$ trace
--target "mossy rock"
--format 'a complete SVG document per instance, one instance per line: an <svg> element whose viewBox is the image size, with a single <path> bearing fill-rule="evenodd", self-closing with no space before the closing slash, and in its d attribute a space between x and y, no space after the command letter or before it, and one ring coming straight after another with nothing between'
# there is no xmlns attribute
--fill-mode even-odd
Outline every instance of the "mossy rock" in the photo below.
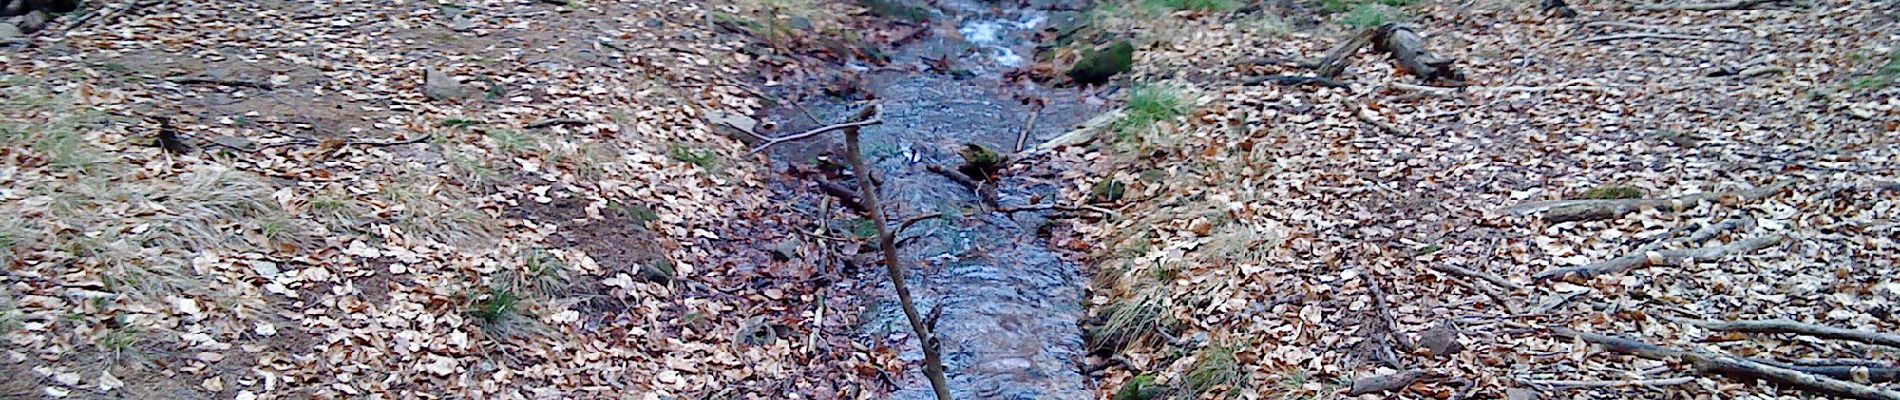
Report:
<svg viewBox="0 0 1900 400"><path fill-rule="evenodd" d="M1110 203L1119 201L1124 197L1126 189L1126 184L1118 180L1112 179L1097 182L1091 189L1091 201L1099 203L1109 202Z"/></svg>
<svg viewBox="0 0 1900 400"><path fill-rule="evenodd" d="M1089 85L1099 85L1105 83L1114 76L1130 71L1132 67L1133 43L1127 40L1120 40L1105 50L1091 52L1085 55L1067 72L1068 76L1078 84Z"/></svg>
<svg viewBox="0 0 1900 400"><path fill-rule="evenodd" d="M1154 376L1149 374L1143 374L1137 376L1125 383L1114 395L1113 400L1151 400L1157 398L1162 394L1164 387L1156 384Z"/></svg>
<svg viewBox="0 0 1900 400"><path fill-rule="evenodd" d="M966 144L964 149L960 150L959 155L966 161L963 165L958 170L973 179L985 181L992 180L1008 161L1008 157L979 144Z"/></svg>
<svg viewBox="0 0 1900 400"><path fill-rule="evenodd" d="M672 281L676 274L676 270L673 264L667 260L658 260L640 267L638 279L646 282L665 283Z"/></svg>
<svg viewBox="0 0 1900 400"><path fill-rule="evenodd" d="M1620 199L1635 199L1644 197L1644 192L1639 188L1626 185L1613 185L1593 188L1578 196L1579 199L1609 200Z"/></svg>

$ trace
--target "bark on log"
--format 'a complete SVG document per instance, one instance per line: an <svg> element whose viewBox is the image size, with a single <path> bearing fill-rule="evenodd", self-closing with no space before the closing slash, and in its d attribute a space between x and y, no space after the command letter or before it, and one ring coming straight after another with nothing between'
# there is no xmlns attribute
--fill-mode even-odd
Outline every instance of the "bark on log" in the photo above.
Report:
<svg viewBox="0 0 1900 400"><path fill-rule="evenodd" d="M1690 364L1699 374L1713 374L1733 379L1759 379L1787 386L1798 390L1856 399L1885 400L1900 400L1900 393L1871 386L1859 384L1782 367L1750 359L1709 352L1667 348L1632 339L1617 336L1580 332L1560 327L1550 327L1550 331L1555 335L1577 339L1602 346L1611 351L1628 354L1647 359Z"/></svg>
<svg viewBox="0 0 1900 400"><path fill-rule="evenodd" d="M1356 396L1368 394L1402 390L1428 374L1424 371L1416 370L1408 370L1399 373L1384 375L1377 375L1355 379L1346 393L1347 396Z"/></svg>
<svg viewBox="0 0 1900 400"><path fill-rule="evenodd" d="M1563 267L1547 269L1534 275L1534 279L1543 280L1574 275L1586 279L1601 275L1620 272L1632 269L1658 265L1680 265L1695 262L1713 260L1731 255L1751 252L1775 245L1786 237L1778 233L1731 242L1722 245L1682 250L1651 251L1632 254L1575 267Z"/></svg>
<svg viewBox="0 0 1900 400"><path fill-rule="evenodd" d="M1757 189L1741 191L1700 193L1663 199L1564 200L1526 203L1507 210L1522 216L1542 212L1545 219L1554 222L1589 221L1615 218L1645 209L1666 209L1672 211L1685 211L1709 202L1715 202L1732 199L1739 202L1751 202L1778 194L1792 185L1792 181L1780 181Z"/></svg>
<svg viewBox="0 0 1900 400"><path fill-rule="evenodd" d="M1797 334L1830 339L1844 340L1900 348L1900 335L1889 334L1872 331L1847 329L1792 321L1783 319L1748 321L1728 321L1685 319L1676 319L1677 321L1713 331L1751 333L1782 333Z"/></svg>
<svg viewBox="0 0 1900 400"><path fill-rule="evenodd" d="M1411 24L1389 23L1378 28L1373 42L1377 50L1390 54L1399 64L1401 69L1427 82L1464 82L1463 75L1451 67L1455 60L1433 56L1425 48L1423 38L1415 32Z"/></svg>
<svg viewBox="0 0 1900 400"><path fill-rule="evenodd" d="M1316 72L1318 76L1329 80L1338 77L1350 64L1352 56L1357 53L1359 49L1369 44L1378 33L1378 28L1363 31L1335 48L1323 59L1319 62Z"/></svg>

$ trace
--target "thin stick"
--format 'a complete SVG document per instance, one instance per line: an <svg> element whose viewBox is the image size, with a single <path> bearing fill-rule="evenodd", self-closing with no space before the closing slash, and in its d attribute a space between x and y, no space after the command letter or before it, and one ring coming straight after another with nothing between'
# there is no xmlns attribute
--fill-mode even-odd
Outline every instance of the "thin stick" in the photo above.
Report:
<svg viewBox="0 0 1900 400"><path fill-rule="evenodd" d="M538 129L556 126L582 126L591 124L590 121L580 119L562 118L558 118L534 122L524 126L524 129Z"/></svg>
<svg viewBox="0 0 1900 400"><path fill-rule="evenodd" d="M1679 362L1693 367L1697 373L1712 374L1743 381L1759 379L1781 384L1798 390L1859 399L1884 400L1900 400L1900 394L1886 389L1836 379L1769 364L1750 359L1712 352L1667 348L1624 337L1591 333L1580 332L1560 327L1549 327L1549 331L1554 335L1572 338L1599 345L1611 351L1628 354L1647 359L1668 362Z"/></svg>
<svg viewBox="0 0 1900 400"><path fill-rule="evenodd" d="M861 179L859 183L860 191L860 200L865 206L879 236L879 246L883 254L887 273L899 298L902 309L910 325L918 336L925 358L924 373L929 380L938 400L950 400L951 396L939 350L940 343L920 316L905 281L905 272L895 244L894 235L886 225L878 200L875 184L868 179ZM860 136L859 127L880 122L877 118L877 106L870 106L862 110L855 119L862 122L836 125L844 129L847 150L846 155L858 177L871 177L860 151ZM817 132L827 131L823 128Z"/></svg>
<svg viewBox="0 0 1900 400"><path fill-rule="evenodd" d="M1639 380L1526 380L1520 381L1526 384L1556 388L1595 388L1640 386L1645 387L1670 386L1690 383L1694 381L1696 377L1677 377L1675 378Z"/></svg>
<svg viewBox="0 0 1900 400"><path fill-rule="evenodd" d="M237 87L245 87L263 90L272 90L272 85L262 82L244 80L228 79L220 79L204 77L172 77L165 80L169 82L184 85L207 85Z"/></svg>
<svg viewBox="0 0 1900 400"><path fill-rule="evenodd" d="M1782 319L1749 321L1724 321L1681 318L1670 318L1675 321L1715 331L1751 333L1784 333L1805 335L1831 339L1846 340L1891 347L1900 348L1900 335L1889 334L1873 331L1848 329L1805 323Z"/></svg>
<svg viewBox="0 0 1900 400"><path fill-rule="evenodd" d="M1657 33L1630 33L1599 36L1582 39L1572 42L1576 44L1585 43L1597 43L1633 39L1647 39L1715 42L1737 44L1751 44L1756 42L1743 40L1679 34Z"/></svg>
<svg viewBox="0 0 1900 400"><path fill-rule="evenodd" d="M1632 269L1658 265L1678 265L1719 259L1730 255L1748 253L1779 244L1786 236L1779 234L1768 235L1735 241L1725 244L1685 250L1652 251L1637 253L1575 267L1563 267L1547 269L1534 275L1538 281L1575 275L1586 279L1601 275L1620 272Z"/></svg>
<svg viewBox="0 0 1900 400"><path fill-rule="evenodd" d="M868 120L829 125L804 132L776 138L767 138L765 143L763 143L747 153L750 154L755 154L773 145L789 141L801 139L817 135L836 130L851 128L859 128L872 125L877 125L882 123L881 119L875 118Z"/></svg>
<svg viewBox="0 0 1900 400"><path fill-rule="evenodd" d="M1015 153L1020 153L1025 149L1027 138L1032 134L1040 115L1044 107L1039 105L1031 115L1027 122L1026 126L1020 133L1017 139L1014 150Z"/></svg>

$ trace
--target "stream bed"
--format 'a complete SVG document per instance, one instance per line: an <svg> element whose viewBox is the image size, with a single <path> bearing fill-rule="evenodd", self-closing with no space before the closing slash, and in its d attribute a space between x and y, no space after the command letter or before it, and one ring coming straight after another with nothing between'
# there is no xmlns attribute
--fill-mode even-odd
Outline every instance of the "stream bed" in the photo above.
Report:
<svg viewBox="0 0 1900 400"><path fill-rule="evenodd" d="M863 129L865 158L883 179L880 198L893 228L909 217L940 212L944 217L924 220L901 231L898 241L919 311L941 310L936 326L952 391L958 399L1078 399L1091 397L1092 385L1079 370L1086 353L1078 321L1084 316L1085 285L1080 265L1050 248L1036 233L1048 223L1046 211L1006 213L989 210L973 191L927 169L931 166L956 167L964 161L957 153L971 142L1005 153L1015 148L1019 135L1035 120L1028 148L1066 132L1104 108L1075 89L1046 88L1005 79L1004 73L1034 62L1035 32L1044 28L1052 13L1043 6L1013 6L969 0L945 0L935 3L937 19L956 23L939 25L938 32L892 51L890 67L865 70L866 88L883 108L883 124ZM932 399L932 390L921 372L922 354L880 268L860 278L885 282L867 303L877 304L861 332L870 339L897 344L913 368L897 378L894 399ZM1010 207L1057 202L1060 182L1004 174L996 184L999 206ZM808 112L826 123L840 122L863 106L836 99L811 98L799 100L802 109L774 111L795 132L817 125L801 114ZM808 165L817 154L840 147L838 138L777 145L771 153L777 166ZM952 69L925 67L935 59L949 59ZM1026 97L1043 100L1042 107L1025 104Z"/></svg>

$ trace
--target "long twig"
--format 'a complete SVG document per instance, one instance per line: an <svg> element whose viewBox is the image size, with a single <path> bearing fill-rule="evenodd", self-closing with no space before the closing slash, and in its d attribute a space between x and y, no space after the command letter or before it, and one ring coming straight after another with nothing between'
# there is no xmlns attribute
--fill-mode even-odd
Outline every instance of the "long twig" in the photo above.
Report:
<svg viewBox="0 0 1900 400"><path fill-rule="evenodd" d="M1677 378L1630 380L1522 380L1521 382L1529 385L1556 388L1595 388L1618 387L1630 387L1637 386L1646 387L1669 386L1685 384L1695 381L1695 377L1675 377Z"/></svg>
<svg viewBox="0 0 1900 400"><path fill-rule="evenodd" d="M525 125L523 129L538 129L556 126L583 126L591 124L591 122L583 119L561 118L554 118L535 122Z"/></svg>
<svg viewBox="0 0 1900 400"><path fill-rule="evenodd" d="M888 228L879 204L875 184L868 179L859 179L860 200L866 208L879 236L879 246L882 252L886 269L907 320L917 335L925 357L924 373L930 382L938 400L950 400L951 396L940 353L940 343L917 310L905 280L905 269L902 267L893 232ZM842 123L846 140L846 155L858 177L872 176L860 152L860 127L877 122L877 106L873 105L862 110L854 120L859 121L856 125Z"/></svg>
<svg viewBox="0 0 1900 400"><path fill-rule="evenodd" d="M781 143L810 137L832 131L850 128L860 128L866 126L877 125L882 123L881 119L874 117L869 120L850 122L830 125L813 129L805 132L774 138L766 138L764 142L753 149L747 154L755 154L773 145Z"/></svg>
<svg viewBox="0 0 1900 400"><path fill-rule="evenodd" d="M270 83L245 80L233 79L223 79L204 77L187 76L185 77L175 77L167 78L166 81L173 83L184 85L206 85L236 87L244 87L262 90L272 90L273 86Z"/></svg>
<svg viewBox="0 0 1900 400"><path fill-rule="evenodd" d="M1043 108L1040 104L1033 112L1028 120L1024 129L1019 134L1014 149L1014 153L1021 153L1025 148L1028 137L1032 134Z"/></svg>
<svg viewBox="0 0 1900 400"><path fill-rule="evenodd" d="M1654 11L1674 10L1703 11L1734 10L1749 9L1759 5L1774 3L1783 0L1735 0L1726 2L1710 3L1684 3L1650 4L1636 6L1637 10Z"/></svg>
<svg viewBox="0 0 1900 400"><path fill-rule="evenodd" d="M1640 252L1576 267L1563 267L1547 269L1536 274L1535 278L1541 280L1571 276L1587 278L1639 268L1658 265L1677 265L1719 259L1730 255L1748 253L1779 244L1786 236L1779 234L1767 235L1734 241L1726 244L1690 249Z"/></svg>
<svg viewBox="0 0 1900 400"><path fill-rule="evenodd" d="M1725 321L1679 318L1670 318L1675 321L1714 331L1752 333L1778 333L1797 334L1831 339L1846 340L1891 347L1900 348L1900 335L1889 334L1872 331L1847 329L1799 322L1784 319L1745 321Z"/></svg>
<svg viewBox="0 0 1900 400"><path fill-rule="evenodd" d="M1695 41L1715 42L1737 44L1751 44L1756 42L1751 41L1713 37L1680 34L1658 33L1625 33L1591 37L1574 41L1573 44L1592 43L1598 43L1622 40L1640 39Z"/></svg>
<svg viewBox="0 0 1900 400"><path fill-rule="evenodd" d="M1587 221L1614 218L1645 209L1664 208L1674 211L1683 211L1692 209L1704 203L1734 199L1741 202L1752 202L1778 194L1792 185L1791 181L1784 180L1752 190L1721 192L1708 192L1663 199L1613 199L1597 200L1593 199L1577 200L1542 201L1521 204L1505 210L1518 215L1543 213L1546 220L1554 222Z"/></svg>
<svg viewBox="0 0 1900 400"><path fill-rule="evenodd" d="M1619 336L1580 332L1560 327L1549 327L1549 331L1558 336L1567 337L1602 346L1611 351L1628 354L1647 359L1669 362L1678 362L1693 366L1696 373L1713 374L1733 379L1745 380L1762 379L1800 390L1850 398L1876 400L1900 400L1900 393L1880 388L1813 374L1744 358L1710 352L1667 348Z"/></svg>

